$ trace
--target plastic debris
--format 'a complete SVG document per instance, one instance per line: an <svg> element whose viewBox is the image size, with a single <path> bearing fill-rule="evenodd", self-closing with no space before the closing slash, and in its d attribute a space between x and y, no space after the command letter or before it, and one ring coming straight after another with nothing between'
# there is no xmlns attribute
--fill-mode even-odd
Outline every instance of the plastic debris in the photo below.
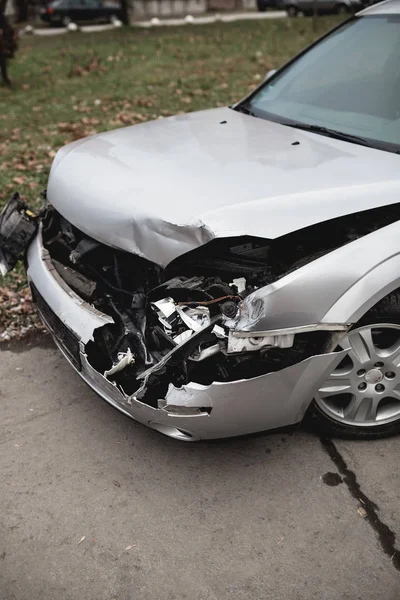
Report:
<svg viewBox="0 0 400 600"><path fill-rule="evenodd" d="M118 353L118 362L110 369L104 372L104 376L107 377L111 376L124 369L129 365L135 363L135 358L129 347L127 353Z"/></svg>

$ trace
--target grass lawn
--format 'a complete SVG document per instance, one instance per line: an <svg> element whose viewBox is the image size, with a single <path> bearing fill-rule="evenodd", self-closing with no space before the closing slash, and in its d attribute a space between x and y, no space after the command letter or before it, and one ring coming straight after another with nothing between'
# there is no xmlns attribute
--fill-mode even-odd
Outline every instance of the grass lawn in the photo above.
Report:
<svg viewBox="0 0 400 600"><path fill-rule="evenodd" d="M10 64L10 73L14 83L12 90L0 87L0 207L6 202L14 190L18 190L31 207L38 208L40 191L45 187L52 158L61 145L93 133L179 113L226 105L241 98L261 81L268 70L281 65L320 35L338 22L338 17L319 18L317 34L313 33L311 19L280 19L145 30L132 28L89 34L76 33L50 37L32 37L23 39L15 60ZM22 268L5 279L0 292L0 332L17 331L21 324L31 325L31 309Z"/></svg>

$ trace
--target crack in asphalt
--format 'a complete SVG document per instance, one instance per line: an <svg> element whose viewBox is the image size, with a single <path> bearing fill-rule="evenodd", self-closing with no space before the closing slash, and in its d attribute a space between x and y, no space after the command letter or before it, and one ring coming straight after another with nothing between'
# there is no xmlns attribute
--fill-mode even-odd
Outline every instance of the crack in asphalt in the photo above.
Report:
<svg viewBox="0 0 400 600"><path fill-rule="evenodd" d="M347 464L332 440L327 438L320 438L321 443L323 448L327 453L337 468L352 497L361 503L366 513L365 518L377 535L381 547L385 554L389 556L394 567L400 572L400 551L396 547L396 534L378 516L379 507L362 491L360 485L357 480L356 474L348 468Z"/></svg>

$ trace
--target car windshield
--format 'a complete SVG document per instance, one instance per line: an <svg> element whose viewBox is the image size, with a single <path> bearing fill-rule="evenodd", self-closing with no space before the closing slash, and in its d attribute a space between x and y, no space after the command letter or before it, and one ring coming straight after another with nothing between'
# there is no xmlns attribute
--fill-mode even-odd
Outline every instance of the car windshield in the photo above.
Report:
<svg viewBox="0 0 400 600"><path fill-rule="evenodd" d="M400 151L400 15L357 16L333 32L285 68L268 82L251 97L237 106L237 109L262 118L328 135L342 132L344 140L348 136L350 141L396 152Z"/></svg>

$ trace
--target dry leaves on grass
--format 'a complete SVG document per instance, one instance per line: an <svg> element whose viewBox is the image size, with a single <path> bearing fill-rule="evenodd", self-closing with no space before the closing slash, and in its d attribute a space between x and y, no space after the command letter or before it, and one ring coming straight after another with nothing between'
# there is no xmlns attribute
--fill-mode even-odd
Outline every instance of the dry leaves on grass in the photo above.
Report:
<svg viewBox="0 0 400 600"><path fill-rule="evenodd" d="M122 111L117 114L115 118L112 122L112 126L131 125L149 120L152 116L150 115L143 114L131 111Z"/></svg>
<svg viewBox="0 0 400 600"><path fill-rule="evenodd" d="M93 72L103 73L108 69L101 64L101 60L99 57L93 56L84 64L79 64L79 61L75 60L75 64L71 68L68 74L68 78L75 77L79 77L86 76Z"/></svg>
<svg viewBox="0 0 400 600"><path fill-rule="evenodd" d="M64 122L59 122L57 126L60 133L65 133L69 134L67 142L74 141L87 136L97 133L97 129L96 128L100 123L99 119L86 117L83 117L80 121L72 123Z"/></svg>
<svg viewBox="0 0 400 600"><path fill-rule="evenodd" d="M43 330L43 327L38 317L33 304L30 291L28 287L22 287L25 282L25 276L14 271L7 279L5 284L0 288L0 342L9 341L15 339L21 339L34 330Z"/></svg>
<svg viewBox="0 0 400 600"><path fill-rule="evenodd" d="M153 96L140 96L142 97L137 97L134 99L134 103L136 106L143 107L153 107L157 99Z"/></svg>

